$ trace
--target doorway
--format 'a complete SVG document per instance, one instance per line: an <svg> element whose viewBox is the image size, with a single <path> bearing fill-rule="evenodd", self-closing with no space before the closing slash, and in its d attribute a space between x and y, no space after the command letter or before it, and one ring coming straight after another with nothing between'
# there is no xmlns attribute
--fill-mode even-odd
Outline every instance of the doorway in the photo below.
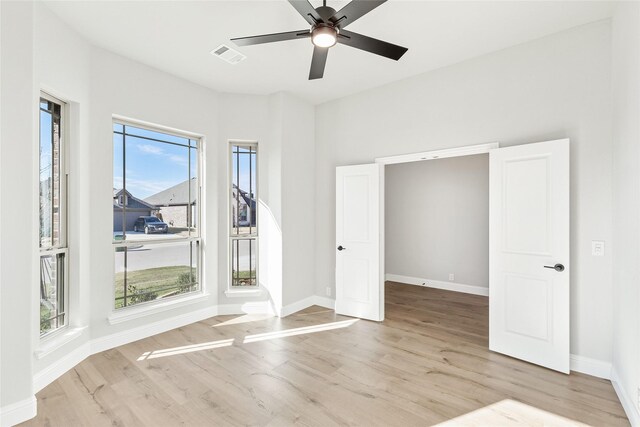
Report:
<svg viewBox="0 0 640 427"><path fill-rule="evenodd" d="M489 153L489 293L490 299L489 346L491 350L567 373L569 367L569 139L564 139L502 148L489 144L382 158L371 164L337 167L336 173L336 313L378 321L384 320L385 240L385 169L389 165Z"/></svg>
<svg viewBox="0 0 640 427"><path fill-rule="evenodd" d="M485 153L418 162L392 164L385 167L385 280L394 282L486 296L489 294L489 155Z"/></svg>

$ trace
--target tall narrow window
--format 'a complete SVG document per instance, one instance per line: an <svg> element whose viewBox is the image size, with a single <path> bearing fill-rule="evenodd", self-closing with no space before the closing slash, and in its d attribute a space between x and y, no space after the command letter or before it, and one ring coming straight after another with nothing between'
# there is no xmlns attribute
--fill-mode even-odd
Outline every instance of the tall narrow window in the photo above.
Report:
<svg viewBox="0 0 640 427"><path fill-rule="evenodd" d="M64 121L64 103L43 93L39 102L39 215L40 287L39 291L40 307L40 334L43 336L66 325L68 320L66 314L67 289L66 268L67 257L66 214L66 187L65 148L62 129Z"/></svg>
<svg viewBox="0 0 640 427"><path fill-rule="evenodd" d="M258 231L257 210L257 143L231 143L230 169L231 173L230 206L231 219L230 221L231 287L257 286L257 247Z"/></svg>
<svg viewBox="0 0 640 427"><path fill-rule="evenodd" d="M117 309L164 299L200 290L199 269L200 252L199 177L199 150L200 140L190 136L131 125L123 122L114 122L113 129L114 159L113 192L113 233L115 252L115 298L114 305Z"/></svg>

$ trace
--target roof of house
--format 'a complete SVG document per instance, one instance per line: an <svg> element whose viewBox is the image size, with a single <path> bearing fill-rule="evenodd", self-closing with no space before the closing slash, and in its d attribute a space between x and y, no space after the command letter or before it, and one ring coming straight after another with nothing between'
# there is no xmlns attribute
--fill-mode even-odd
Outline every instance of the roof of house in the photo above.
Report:
<svg viewBox="0 0 640 427"><path fill-rule="evenodd" d="M191 193L191 204L196 203L197 197L197 181L195 177L190 180L186 180L174 186L148 197L144 200L148 203L158 206L186 206L189 202L189 189Z"/></svg>
<svg viewBox="0 0 640 427"><path fill-rule="evenodd" d="M144 201L135 197L128 191L124 190L127 196L129 202L126 209L136 210L143 209L147 210L150 209L157 209L157 206ZM123 189L119 189L113 188L113 207L118 209L122 209L122 206L119 202L119 197L123 191Z"/></svg>
<svg viewBox="0 0 640 427"><path fill-rule="evenodd" d="M237 185L233 184L234 196L233 196L235 199L235 189L240 195L240 196L246 205L248 205L252 208L255 208L255 201L254 199L250 197L249 193L237 187Z"/></svg>

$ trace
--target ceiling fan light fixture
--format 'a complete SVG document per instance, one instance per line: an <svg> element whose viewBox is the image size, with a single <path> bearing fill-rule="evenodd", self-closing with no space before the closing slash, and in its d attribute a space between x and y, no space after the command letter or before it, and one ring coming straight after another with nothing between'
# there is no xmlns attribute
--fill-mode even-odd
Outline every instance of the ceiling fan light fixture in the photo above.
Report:
<svg viewBox="0 0 640 427"><path fill-rule="evenodd" d="M336 44L338 31L334 27L326 25L317 25L312 31L311 41L315 46L323 48L328 48L333 46Z"/></svg>

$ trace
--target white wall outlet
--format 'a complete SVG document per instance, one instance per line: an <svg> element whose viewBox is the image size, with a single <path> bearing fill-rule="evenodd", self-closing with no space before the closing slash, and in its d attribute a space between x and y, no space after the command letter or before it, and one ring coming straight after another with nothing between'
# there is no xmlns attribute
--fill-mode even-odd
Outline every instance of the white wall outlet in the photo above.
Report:
<svg viewBox="0 0 640 427"><path fill-rule="evenodd" d="M327 297L331 297L332 293L332 291L331 287L326 287L326 295Z"/></svg>
<svg viewBox="0 0 640 427"><path fill-rule="evenodd" d="M451 281L454 281L455 279L455 275L452 273L449 274L449 279L447 280Z"/></svg>
<svg viewBox="0 0 640 427"><path fill-rule="evenodd" d="M605 254L605 241L594 240L590 243L592 243L592 256L604 256Z"/></svg>

